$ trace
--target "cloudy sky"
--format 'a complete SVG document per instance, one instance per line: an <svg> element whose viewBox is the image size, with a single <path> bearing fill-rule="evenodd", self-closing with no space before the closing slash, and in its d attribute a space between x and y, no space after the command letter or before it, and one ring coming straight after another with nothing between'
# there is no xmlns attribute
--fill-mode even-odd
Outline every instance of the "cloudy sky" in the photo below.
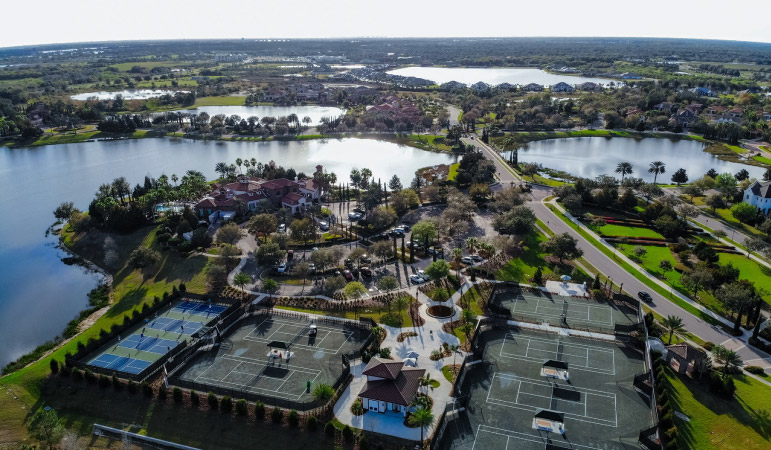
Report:
<svg viewBox="0 0 771 450"><path fill-rule="evenodd" d="M151 39L383 37L494 37L517 36L616 36L697 38L771 42L771 0L650 0L634 3L616 0L493 0L474 2L455 0L283 0L193 0L181 1L159 0L36 0L32 2L13 1L3 6L3 18L0 27L0 47L51 43Z"/></svg>

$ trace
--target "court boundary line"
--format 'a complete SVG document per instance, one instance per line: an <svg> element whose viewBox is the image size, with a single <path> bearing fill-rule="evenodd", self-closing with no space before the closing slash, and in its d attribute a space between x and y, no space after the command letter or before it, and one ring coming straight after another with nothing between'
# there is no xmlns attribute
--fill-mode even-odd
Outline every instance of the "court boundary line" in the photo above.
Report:
<svg viewBox="0 0 771 450"><path fill-rule="evenodd" d="M538 408L501 399L496 397L490 398L491 391L494 385L495 377L503 378L512 381L517 381L520 383L517 387L518 391L517 398L518 399L522 381L536 385L547 386L540 380L502 374L495 372L492 379L488 393L486 402L497 405L525 411L532 412ZM600 397L610 398L614 399L614 421L584 415L583 417L577 414L562 411L557 411L574 420L610 427L618 428L618 415L616 398L616 394L592 389L580 388L575 387L576 391L588 391L587 393ZM537 394L526 394L543 398L547 397ZM581 400L585 405L586 411L586 397ZM551 382L547 385L551 387Z"/></svg>
<svg viewBox="0 0 771 450"><path fill-rule="evenodd" d="M241 338L243 340L268 343L274 340L270 338L284 325L299 326L295 323L278 321L267 317L260 322L257 323L251 331ZM342 344L336 349L330 349L302 344L295 343L290 345L306 349L313 349L315 352L320 350L328 354L335 355L339 354L341 350L353 336L355 332L320 326L317 325L317 330L325 331L328 333L316 343L319 344L331 334L334 333L342 334L345 338ZM273 322L281 325L278 329L274 331L269 335L265 337L256 337L251 335L260 325L269 320L273 320Z"/></svg>
<svg viewBox="0 0 771 450"><path fill-rule="evenodd" d="M504 450L508 450L509 439L513 438L519 441L524 441L543 444L545 448L547 444L546 439L545 439L539 435L529 434L508 430L483 424L478 424L472 449L474 450L477 440L482 433L488 433L507 437L506 447ZM589 450L602 450L599 448L570 442L571 447L563 447L566 449L578 447ZM490 450L498 450L496 449L487 449Z"/></svg>
<svg viewBox="0 0 771 450"><path fill-rule="evenodd" d="M573 321L585 323L592 325L607 327L614 327L616 323L613 317L613 308L606 305L590 305L586 304L581 306L587 306L587 319L578 318L567 316L566 319ZM527 314L539 317L548 318L561 318L561 314L550 314L538 312L541 302L556 303L539 297L529 298L536 301L536 307L535 311L525 311L517 310L517 304L522 301L527 301L528 298L518 294L516 298L499 301L502 303L508 301L514 304L512 311L521 314ZM607 308L611 312L609 321L598 321L589 319L589 308ZM556 308L556 306L545 306L545 308ZM562 300L563 305L568 303L564 300ZM567 308L570 308L569 303Z"/></svg>
<svg viewBox="0 0 771 450"><path fill-rule="evenodd" d="M565 353L564 346L579 347L584 347L587 353L585 366L581 367L570 366L568 370L579 370L591 373L612 376L616 377L615 358L615 349L595 346L587 344L575 344L558 341L549 340L537 337L533 338L529 336L521 335L518 339L527 339L526 351L524 356L506 352L503 351L508 337L515 338L516 336L508 332L504 335L498 357L510 359L517 359L526 361L541 362L547 358L536 358L531 356L527 356L530 350L530 344L532 341L563 346L563 355L579 357L583 357L583 355L577 355L570 353ZM612 357L611 369L606 369L589 366L589 350L593 350L601 352L610 353ZM554 351L555 357L558 356L558 351ZM545 352L548 350L536 350Z"/></svg>

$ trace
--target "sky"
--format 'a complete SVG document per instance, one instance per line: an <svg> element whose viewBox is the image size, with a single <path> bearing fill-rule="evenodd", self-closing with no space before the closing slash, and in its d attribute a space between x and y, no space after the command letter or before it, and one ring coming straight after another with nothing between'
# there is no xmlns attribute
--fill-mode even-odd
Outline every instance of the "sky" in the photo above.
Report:
<svg viewBox="0 0 771 450"><path fill-rule="evenodd" d="M771 43L771 0L648 0L636 3L620 0L491 0L476 2L465 0L213 0L172 1L168 0L36 0L32 3L12 0L3 6L3 17L0 21L0 47L56 43L125 40L241 38L425 37L613 36L690 38L753 41Z"/></svg>

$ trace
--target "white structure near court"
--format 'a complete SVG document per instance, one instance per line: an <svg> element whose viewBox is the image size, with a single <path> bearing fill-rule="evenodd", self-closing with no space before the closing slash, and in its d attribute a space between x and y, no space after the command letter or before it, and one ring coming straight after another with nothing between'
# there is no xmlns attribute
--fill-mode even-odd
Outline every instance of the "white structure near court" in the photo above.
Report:
<svg viewBox="0 0 771 450"><path fill-rule="evenodd" d="M408 408L416 396L421 377L425 374L426 370L412 367L405 367L404 362L389 360L373 357L369 362L362 373L368 379L359 394L362 400L363 408L368 411L383 413L390 411L398 412L405 416Z"/></svg>

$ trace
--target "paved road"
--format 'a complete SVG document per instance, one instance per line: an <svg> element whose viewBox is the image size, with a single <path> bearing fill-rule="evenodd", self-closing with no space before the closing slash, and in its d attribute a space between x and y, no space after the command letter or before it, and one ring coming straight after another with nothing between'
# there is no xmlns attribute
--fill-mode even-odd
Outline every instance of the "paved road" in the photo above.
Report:
<svg viewBox="0 0 771 450"><path fill-rule="evenodd" d="M763 352L746 345L743 338L735 338L686 311L649 288L616 263L613 259L607 256L566 224L540 201L549 195L550 189L543 187L534 187L533 198L527 205L534 210L535 215L556 233L567 233L577 239L580 247L584 252L584 258L612 281L617 286L623 282L623 289L627 292L634 293L644 290L649 292L654 299L650 306L658 313L664 315L675 315L682 318L685 328L707 341L723 345L736 351L741 356L745 363L767 367L771 367L771 357ZM496 152L478 142L479 140L463 139L466 143L474 145L482 150L488 158L495 162L499 179L504 186L519 181L518 177L509 171L504 162Z"/></svg>
<svg viewBox="0 0 771 450"><path fill-rule="evenodd" d="M460 114L460 109L455 106L449 105L446 108L446 109L449 115L449 119L450 125L451 127L457 125L459 125L458 117Z"/></svg>

